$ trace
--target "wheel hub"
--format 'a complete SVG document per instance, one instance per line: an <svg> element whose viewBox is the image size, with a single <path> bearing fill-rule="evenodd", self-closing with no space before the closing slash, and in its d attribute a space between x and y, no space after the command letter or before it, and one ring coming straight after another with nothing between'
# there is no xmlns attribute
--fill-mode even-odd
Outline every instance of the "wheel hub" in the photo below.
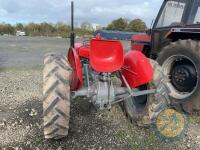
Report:
<svg viewBox="0 0 200 150"><path fill-rule="evenodd" d="M172 83L177 90L181 92L189 92L193 91L194 87L196 86L197 78L197 74L195 70L194 66L193 66L189 64L179 65L181 64L176 64L172 70L171 75Z"/></svg>

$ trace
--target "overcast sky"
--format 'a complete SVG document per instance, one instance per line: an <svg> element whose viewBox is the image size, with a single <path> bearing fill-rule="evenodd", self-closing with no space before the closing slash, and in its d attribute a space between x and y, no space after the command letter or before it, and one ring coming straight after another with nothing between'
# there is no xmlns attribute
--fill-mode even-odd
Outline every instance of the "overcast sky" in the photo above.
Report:
<svg viewBox="0 0 200 150"><path fill-rule="evenodd" d="M88 21L94 23L100 24L100 25L104 26L111 22L114 19L121 17L130 18L128 19L140 18L144 20L149 27L153 18L155 18L163 0L75 0L75 22L80 23L84 21ZM51 22L65 22L70 23L70 0L0 0L0 22L6 22L14 24L18 22L26 23L29 22L44 22L42 21Z"/></svg>

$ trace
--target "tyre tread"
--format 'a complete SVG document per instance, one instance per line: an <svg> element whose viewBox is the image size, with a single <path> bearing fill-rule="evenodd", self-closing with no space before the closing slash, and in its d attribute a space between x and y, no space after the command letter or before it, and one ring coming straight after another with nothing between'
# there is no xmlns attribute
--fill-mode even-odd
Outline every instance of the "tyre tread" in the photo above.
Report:
<svg viewBox="0 0 200 150"><path fill-rule="evenodd" d="M59 139L65 136L67 136L68 132L69 125L70 111L70 98L69 94L70 94L69 82L70 74L71 74L68 63L67 64L67 59L63 56L52 53L46 55L44 61L43 82L43 93L44 97L43 102L43 108L44 130L44 135L46 139Z"/></svg>

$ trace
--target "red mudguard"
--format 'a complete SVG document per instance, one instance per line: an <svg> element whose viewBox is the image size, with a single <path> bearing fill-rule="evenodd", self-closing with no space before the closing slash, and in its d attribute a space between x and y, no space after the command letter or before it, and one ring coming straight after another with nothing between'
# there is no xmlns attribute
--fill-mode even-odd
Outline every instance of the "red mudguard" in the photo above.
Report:
<svg viewBox="0 0 200 150"><path fill-rule="evenodd" d="M73 91L77 90L81 88L83 84L82 70L81 66L80 59L75 49L71 48L70 47L68 54L68 60L70 64L72 69L72 73L70 87L72 91Z"/></svg>
<svg viewBox="0 0 200 150"><path fill-rule="evenodd" d="M148 83L152 80L153 76L153 69L149 61L145 56L144 54L139 51L129 51L125 56L124 60L124 64L122 68L122 73L123 75L126 79L128 83L131 88L139 87L140 86Z"/></svg>

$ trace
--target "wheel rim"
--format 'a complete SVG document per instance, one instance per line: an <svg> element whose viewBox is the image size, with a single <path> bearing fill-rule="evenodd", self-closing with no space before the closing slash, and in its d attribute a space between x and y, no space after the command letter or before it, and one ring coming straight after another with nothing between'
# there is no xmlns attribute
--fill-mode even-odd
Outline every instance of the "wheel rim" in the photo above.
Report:
<svg viewBox="0 0 200 150"><path fill-rule="evenodd" d="M163 72L169 77L170 81L169 86L171 88L172 94L171 92L171 96L177 99L183 99L187 98L193 94L196 90L198 83L198 77L197 68L195 64L189 57L181 55L174 55L170 57L162 64Z"/></svg>

